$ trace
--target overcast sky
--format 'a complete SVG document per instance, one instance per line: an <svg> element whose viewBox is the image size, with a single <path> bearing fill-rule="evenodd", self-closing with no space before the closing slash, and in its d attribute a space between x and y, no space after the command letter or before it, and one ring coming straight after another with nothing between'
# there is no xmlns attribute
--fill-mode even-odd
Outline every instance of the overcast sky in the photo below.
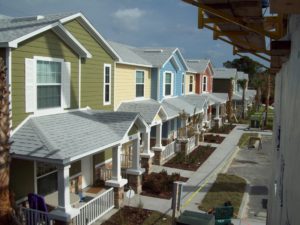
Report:
<svg viewBox="0 0 300 225"><path fill-rule="evenodd" d="M191 58L195 59L202 58L207 58L211 59L215 67L220 67L224 61L233 60L232 50L231 46L220 41L212 41L212 32L206 29L202 30L197 29L197 8L177 0L0 0L0 14L17 17L35 15L52 14L62 12L82 12L102 35L107 39L135 46L154 47L152 46L173 47L179 47L185 58Z"/></svg>

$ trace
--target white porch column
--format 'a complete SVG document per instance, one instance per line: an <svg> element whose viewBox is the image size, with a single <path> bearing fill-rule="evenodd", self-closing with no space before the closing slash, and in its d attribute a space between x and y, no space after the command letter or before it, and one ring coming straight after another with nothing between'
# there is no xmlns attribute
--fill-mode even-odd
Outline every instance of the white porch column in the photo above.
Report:
<svg viewBox="0 0 300 225"><path fill-rule="evenodd" d="M70 202L70 198L69 177L69 173L70 165L61 165L59 166L58 167L58 206L55 210L51 211L51 216L55 219L61 221L69 221L80 213L78 209L72 208Z"/></svg>
<svg viewBox="0 0 300 225"><path fill-rule="evenodd" d="M127 168L127 173L135 175L139 175L143 173L144 171L145 170L141 168L140 161L141 160L140 155L140 145L139 136L138 134L138 138L134 140L133 141L133 148L132 163L132 167L128 169Z"/></svg>
<svg viewBox="0 0 300 225"><path fill-rule="evenodd" d="M220 104L217 104L216 107L216 115L215 119L219 119L220 115L219 117L220 111Z"/></svg>
<svg viewBox="0 0 300 225"><path fill-rule="evenodd" d="M204 111L204 121L208 121L208 108L205 108Z"/></svg>
<svg viewBox="0 0 300 225"><path fill-rule="evenodd" d="M150 131L146 132L143 134L143 154L149 154L149 155L151 154L150 145Z"/></svg>
<svg viewBox="0 0 300 225"><path fill-rule="evenodd" d="M161 123L157 125L156 128L156 142L155 147L158 148L162 148L162 123Z"/></svg>
<svg viewBox="0 0 300 225"><path fill-rule="evenodd" d="M106 181L106 185L116 187L123 187L126 183L127 185L127 179L122 179L121 172L121 151L122 145L119 145L112 148L112 176L111 180Z"/></svg>

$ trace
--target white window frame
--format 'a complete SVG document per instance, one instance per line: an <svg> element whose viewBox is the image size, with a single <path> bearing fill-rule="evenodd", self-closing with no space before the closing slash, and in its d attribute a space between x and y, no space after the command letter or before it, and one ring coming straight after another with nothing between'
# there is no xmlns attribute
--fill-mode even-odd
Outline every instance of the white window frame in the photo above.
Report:
<svg viewBox="0 0 300 225"><path fill-rule="evenodd" d="M189 78L189 84L188 89L189 93L193 93L194 91L194 76L190 75ZM192 90L190 90L190 85L192 85ZM191 79L192 77L192 81L191 83Z"/></svg>
<svg viewBox="0 0 300 225"><path fill-rule="evenodd" d="M165 71L163 74L163 97L172 97L174 94L174 73L171 71ZM165 78L166 74L169 74L167 73L171 74L171 91L170 95L165 95Z"/></svg>
<svg viewBox="0 0 300 225"><path fill-rule="evenodd" d="M145 98L145 71L143 70L136 70L135 75L135 98L137 99L141 99ZM138 96L136 95L137 87L138 84L141 85L141 83L137 83L136 80L137 76L137 72L142 72L143 74L143 79L144 77L143 84L143 88L144 86L143 91L143 96Z"/></svg>
<svg viewBox="0 0 300 225"><path fill-rule="evenodd" d="M182 92L181 92L183 96L185 93L185 75L183 72L182 77L182 85L181 83L182 88Z"/></svg>
<svg viewBox="0 0 300 225"><path fill-rule="evenodd" d="M38 109L37 104L37 97L38 99L37 92L37 86L38 88L37 79L37 70L35 71L36 87L36 100L35 98L36 104L36 108L34 112L34 114L39 115L45 115L54 113L63 112L63 104L62 100L63 94L63 78L62 76L64 75L61 70L61 106L59 107L48 108L42 109ZM59 62L61 63L61 69L63 65L62 64L65 63L64 59L60 58L46 57L38 56L34 56L33 58L35 61L35 66L37 69L37 61L44 61L55 62ZM49 86L51 85L49 82Z"/></svg>
<svg viewBox="0 0 300 225"><path fill-rule="evenodd" d="M103 105L110 105L111 103L111 77L112 73L111 68L112 67L111 64L104 64L103 69ZM109 87L109 101L106 101L105 98L105 92L106 94L105 90L107 84ZM106 76L105 72L106 74L106 70L107 66L109 69L109 83L106 83L105 80Z"/></svg>
<svg viewBox="0 0 300 225"><path fill-rule="evenodd" d="M202 80L202 91L203 93L208 92L208 77L205 75L203 75ZM204 82L204 78L205 80L207 82ZM204 91L204 87L205 85L205 89Z"/></svg>

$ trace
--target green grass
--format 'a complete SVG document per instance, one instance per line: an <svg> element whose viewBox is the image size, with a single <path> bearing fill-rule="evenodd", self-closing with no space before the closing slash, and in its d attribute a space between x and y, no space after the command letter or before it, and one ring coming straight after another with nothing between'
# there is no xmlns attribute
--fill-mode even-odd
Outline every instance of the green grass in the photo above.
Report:
<svg viewBox="0 0 300 225"><path fill-rule="evenodd" d="M246 187L246 181L242 178L235 175L225 174L218 174L216 181L214 183L208 192L205 196L199 207L200 210L207 211L218 206L222 206L226 201L230 201L232 205L234 208L234 215L237 215L241 204Z"/></svg>
<svg viewBox="0 0 300 225"><path fill-rule="evenodd" d="M258 133L244 133L239 140L238 145L240 148L243 148L247 146L249 141L249 138L252 137L257 137L258 135Z"/></svg>

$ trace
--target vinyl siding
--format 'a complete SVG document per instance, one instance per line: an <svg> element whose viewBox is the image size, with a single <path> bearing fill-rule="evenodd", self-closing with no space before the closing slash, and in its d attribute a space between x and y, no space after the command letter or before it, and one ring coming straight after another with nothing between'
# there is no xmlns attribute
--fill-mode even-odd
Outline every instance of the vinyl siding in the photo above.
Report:
<svg viewBox="0 0 300 225"><path fill-rule="evenodd" d="M21 43L17 49L12 49L12 69L11 67L12 75L12 108L13 112L12 118L13 126L15 127L21 123L28 115L25 111L25 58L33 58L34 56L38 56L58 58L64 59L67 62L71 62L71 108L78 108L78 69L79 65L78 60L78 56L55 34L51 31L47 31Z"/></svg>
<svg viewBox="0 0 300 225"><path fill-rule="evenodd" d="M115 75L114 81L115 80L114 86L116 91L114 96L115 98L114 102L115 106L115 109L117 109L122 101L127 101L136 99L136 71L144 71L144 98L150 98L151 96L151 69L121 64L116 64Z"/></svg>
<svg viewBox="0 0 300 225"><path fill-rule="evenodd" d="M27 197L28 192L29 193L34 193L34 161L30 161L18 159L13 159L11 163L10 172L10 187L15 195L15 200L18 200L24 197Z"/></svg>
<svg viewBox="0 0 300 225"><path fill-rule="evenodd" d="M94 167L99 164L105 162L107 160L112 158L112 149L110 148L106 150L94 155L93 158L93 163Z"/></svg>
<svg viewBox="0 0 300 225"><path fill-rule="evenodd" d="M92 58L83 60L81 67L81 107L85 107L88 106L94 109L113 110L114 101L114 61L112 58L102 47L80 24L76 19L65 24L64 25L67 30L72 33L73 36L92 54ZM103 76L104 68L104 64L111 64L111 105L103 105L103 85L104 81Z"/></svg>
<svg viewBox="0 0 300 225"><path fill-rule="evenodd" d="M156 68L152 68L151 71L151 98L155 100L158 100L157 91L158 73L158 69Z"/></svg>

